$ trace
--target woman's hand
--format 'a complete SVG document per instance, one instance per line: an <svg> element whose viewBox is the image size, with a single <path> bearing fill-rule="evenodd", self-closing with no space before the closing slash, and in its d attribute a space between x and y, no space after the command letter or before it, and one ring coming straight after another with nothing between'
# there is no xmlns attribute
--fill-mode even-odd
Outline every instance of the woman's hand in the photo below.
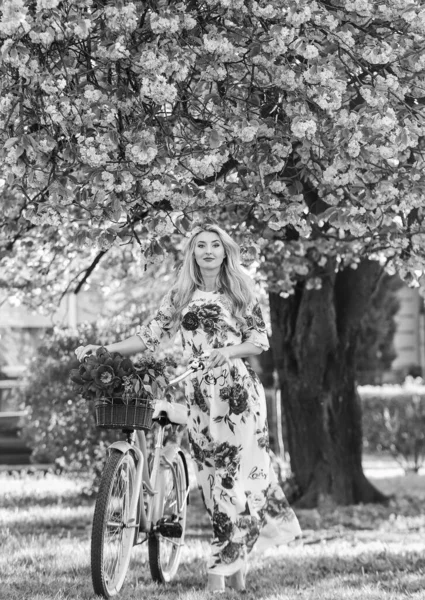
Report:
<svg viewBox="0 0 425 600"><path fill-rule="evenodd" d="M206 365L207 370L222 366L227 363L230 364L231 352L229 347L220 348L214 349L209 353L209 359Z"/></svg>
<svg viewBox="0 0 425 600"><path fill-rule="evenodd" d="M79 346L75 351L77 358L80 362L84 360L85 356L95 353L98 348L102 346L98 345L88 345L86 346Z"/></svg>

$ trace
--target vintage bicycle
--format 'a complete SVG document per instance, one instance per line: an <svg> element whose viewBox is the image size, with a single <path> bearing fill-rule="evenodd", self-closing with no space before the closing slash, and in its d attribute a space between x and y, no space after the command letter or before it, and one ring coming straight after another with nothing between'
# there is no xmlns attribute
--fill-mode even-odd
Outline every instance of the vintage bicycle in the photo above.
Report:
<svg viewBox="0 0 425 600"><path fill-rule="evenodd" d="M165 397L155 400L155 406L147 410L145 405L126 405L110 402L96 404L96 422L99 427L121 429L126 438L112 444L108 449L108 457L103 472L94 510L91 543L91 568L93 587L96 594L109 598L117 595L122 587L129 567L132 552L134 545L147 544L150 570L153 581L169 583L176 574L179 564L185 536L187 506L189 502L189 485L188 470L185 455L177 443L164 444L166 427L186 424L187 412L184 406L167 401ZM202 359L195 359L190 362L186 371L169 382L167 390L204 366ZM152 457L148 458L144 433L154 422L154 452Z"/></svg>

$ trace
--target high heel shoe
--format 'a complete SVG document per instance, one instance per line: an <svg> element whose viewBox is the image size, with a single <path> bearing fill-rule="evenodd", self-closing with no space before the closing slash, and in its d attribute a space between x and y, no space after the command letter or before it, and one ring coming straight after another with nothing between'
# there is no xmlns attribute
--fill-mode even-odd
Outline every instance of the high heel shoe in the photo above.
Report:
<svg viewBox="0 0 425 600"><path fill-rule="evenodd" d="M228 577L228 585L236 591L245 592L246 590L246 575L249 567L246 562L245 565L232 575Z"/></svg>
<svg viewBox="0 0 425 600"><path fill-rule="evenodd" d="M207 591L214 594L225 593L225 581L224 576L216 574L208 574Z"/></svg>

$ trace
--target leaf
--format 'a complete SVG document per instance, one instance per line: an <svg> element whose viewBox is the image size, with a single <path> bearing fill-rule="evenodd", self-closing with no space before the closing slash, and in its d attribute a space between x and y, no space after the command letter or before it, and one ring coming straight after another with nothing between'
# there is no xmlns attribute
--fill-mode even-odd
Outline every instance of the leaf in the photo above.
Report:
<svg viewBox="0 0 425 600"><path fill-rule="evenodd" d="M120 219L122 212L122 206L120 201L117 197L113 199L112 206L112 215L114 220L117 221Z"/></svg>
<svg viewBox="0 0 425 600"><path fill-rule="evenodd" d="M182 192L185 196L192 197L193 195L193 191L191 187L189 185L185 184L182 188Z"/></svg>
<svg viewBox="0 0 425 600"><path fill-rule="evenodd" d="M81 231L76 234L75 238L75 242L78 248L84 248L84 247L88 241L88 236L86 231Z"/></svg>
<svg viewBox="0 0 425 600"><path fill-rule="evenodd" d="M257 106L260 106L261 104L262 96L261 92L253 92L255 93L251 94L250 99L251 103Z"/></svg>
<svg viewBox="0 0 425 600"><path fill-rule="evenodd" d="M214 104L219 104L221 103L221 99L219 95L215 93L210 93L205 96L204 99L205 104L209 101L211 100Z"/></svg>
<svg viewBox="0 0 425 600"><path fill-rule="evenodd" d="M292 43L291 48L294 52L296 54L303 54L306 50L307 45L305 39L301 38L298 38Z"/></svg>
<svg viewBox="0 0 425 600"><path fill-rule="evenodd" d="M117 146L118 146L120 141L119 136L117 132L113 130L109 130L108 135L111 141Z"/></svg>
<svg viewBox="0 0 425 600"><path fill-rule="evenodd" d="M216 130L212 130L210 133L209 138L209 143L210 147L214 149L218 148L222 145L223 141L223 139L220 135Z"/></svg>
<svg viewBox="0 0 425 600"><path fill-rule="evenodd" d="M185 216L183 216L179 222L179 227L184 231L190 231L192 225L190 220Z"/></svg>
<svg viewBox="0 0 425 600"><path fill-rule="evenodd" d="M249 50L248 54L251 58L257 56L261 51L261 44L258 42L254 42L249 46Z"/></svg>
<svg viewBox="0 0 425 600"><path fill-rule="evenodd" d="M31 141L31 136L25 135L23 135L21 139L22 139L22 143L25 150L28 150L30 148L31 144L30 139Z"/></svg>
<svg viewBox="0 0 425 600"><path fill-rule="evenodd" d="M164 183L170 187L171 187L175 185L177 181L175 177L171 174L165 174L163 177L163 179Z"/></svg>
<svg viewBox="0 0 425 600"><path fill-rule="evenodd" d="M277 24L270 27L270 33L276 37L281 36L283 28L283 26L281 25L277 25Z"/></svg>
<svg viewBox="0 0 425 600"><path fill-rule="evenodd" d="M5 149L7 149L12 146L17 142L19 138L17 137L10 137L5 143L3 147Z"/></svg>
<svg viewBox="0 0 425 600"><path fill-rule="evenodd" d="M281 222L268 222L267 224L269 228L273 230L274 231L278 231L282 229L283 225Z"/></svg>
<svg viewBox="0 0 425 600"><path fill-rule="evenodd" d="M324 221L328 221L332 222L331 219L340 215L341 210L335 207L331 207L327 209L320 215L320 219Z"/></svg>
<svg viewBox="0 0 425 600"><path fill-rule="evenodd" d="M161 387L165 387L167 383L164 377L162 376L158 376L156 379L156 383Z"/></svg>
<svg viewBox="0 0 425 600"><path fill-rule="evenodd" d="M82 32L83 37L87 37L89 30L88 25L86 20L82 19L77 22L77 24L78 26Z"/></svg>
<svg viewBox="0 0 425 600"><path fill-rule="evenodd" d="M163 250L160 244L155 240L154 239L150 246L152 254L160 256L161 255L163 255Z"/></svg>

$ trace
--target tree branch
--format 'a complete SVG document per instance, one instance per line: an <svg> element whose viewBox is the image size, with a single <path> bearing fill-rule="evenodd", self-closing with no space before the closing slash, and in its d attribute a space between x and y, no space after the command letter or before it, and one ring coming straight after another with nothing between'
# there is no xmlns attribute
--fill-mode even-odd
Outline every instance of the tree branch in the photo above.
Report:
<svg viewBox="0 0 425 600"><path fill-rule="evenodd" d="M73 293L78 294L90 276L91 275L102 258L108 251L109 250L104 250L100 252L99 252L89 267L86 269L85 274L81 281L78 284L76 288Z"/></svg>
<svg viewBox="0 0 425 600"><path fill-rule="evenodd" d="M239 163L234 157L230 157L229 160L224 163L220 170L213 175L202 179L200 178L193 179L193 182L197 185L201 187L207 185L224 176L228 174L232 169L236 167Z"/></svg>

